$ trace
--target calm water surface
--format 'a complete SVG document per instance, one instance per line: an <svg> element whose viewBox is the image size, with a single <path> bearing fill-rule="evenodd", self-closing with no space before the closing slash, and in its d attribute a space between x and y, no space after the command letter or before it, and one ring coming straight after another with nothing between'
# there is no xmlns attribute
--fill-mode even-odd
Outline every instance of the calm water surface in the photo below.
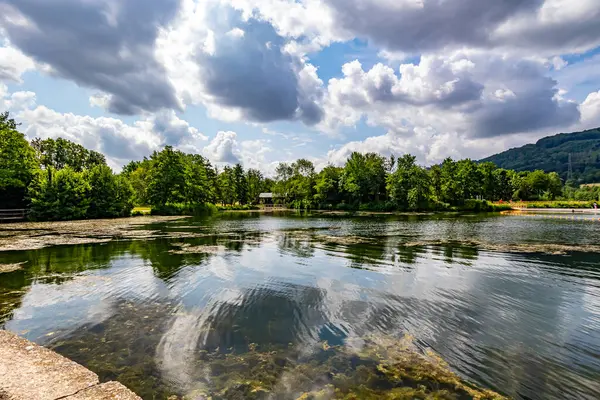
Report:
<svg viewBox="0 0 600 400"><path fill-rule="evenodd" d="M23 270L0 275L0 326L54 349L95 371L104 379L119 379L146 399L165 398L171 394L183 395L210 383L216 367L206 373L206 353L214 351L243 353L253 346L262 349L293 347L307 353L316 346L336 346L372 335L413 335L418 348L435 350L462 378L516 399L600 399L600 254L580 251L562 254L503 252L472 243L509 244L535 244L600 245L600 222L509 216L423 216L340 218L236 214L201 220L187 219L152 227L166 231L203 234L199 237L56 247L41 250L0 253L0 263L27 262Z"/></svg>

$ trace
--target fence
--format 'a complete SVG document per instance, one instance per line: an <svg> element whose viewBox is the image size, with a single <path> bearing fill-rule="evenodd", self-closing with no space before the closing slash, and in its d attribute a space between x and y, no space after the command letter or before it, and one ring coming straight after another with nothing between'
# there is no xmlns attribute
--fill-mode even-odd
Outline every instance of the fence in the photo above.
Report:
<svg viewBox="0 0 600 400"><path fill-rule="evenodd" d="M26 210L24 209L0 209L0 222L13 221L20 221L25 219L26 217Z"/></svg>

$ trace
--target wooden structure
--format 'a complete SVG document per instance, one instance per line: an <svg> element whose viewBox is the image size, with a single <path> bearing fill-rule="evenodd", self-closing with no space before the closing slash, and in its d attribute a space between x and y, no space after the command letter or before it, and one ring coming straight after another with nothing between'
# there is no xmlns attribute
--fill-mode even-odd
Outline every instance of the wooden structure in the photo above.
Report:
<svg viewBox="0 0 600 400"><path fill-rule="evenodd" d="M282 199L282 196L274 193L259 193L259 203L266 209L284 209L285 205L277 201L277 199Z"/></svg>
<svg viewBox="0 0 600 400"><path fill-rule="evenodd" d="M24 209L0 209L0 222L17 221L21 221L26 219L26 210Z"/></svg>

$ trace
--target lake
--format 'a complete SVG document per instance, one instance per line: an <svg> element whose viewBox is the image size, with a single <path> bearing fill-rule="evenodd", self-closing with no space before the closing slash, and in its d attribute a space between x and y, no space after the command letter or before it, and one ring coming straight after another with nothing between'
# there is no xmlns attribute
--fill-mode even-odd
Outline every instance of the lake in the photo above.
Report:
<svg viewBox="0 0 600 400"><path fill-rule="evenodd" d="M35 250L0 252L0 264L24 263L22 269L0 275L0 326L77 361L100 375L101 380L119 380L145 399L164 399L174 395L192 398L331 398L377 398L383 393L396 393L389 398L420 398L415 393L448 389L449 383L421 385L411 373L429 376L428 366L408 367L399 372L391 369L400 361L413 363L412 351L458 375L467 384L519 399L600 399L600 221L594 216L574 218L527 215L423 215L342 217L317 215L232 213L204 219L184 219L141 226L136 229L162 232L163 236L152 240L129 240L49 247ZM397 389L409 385L414 393Z"/></svg>

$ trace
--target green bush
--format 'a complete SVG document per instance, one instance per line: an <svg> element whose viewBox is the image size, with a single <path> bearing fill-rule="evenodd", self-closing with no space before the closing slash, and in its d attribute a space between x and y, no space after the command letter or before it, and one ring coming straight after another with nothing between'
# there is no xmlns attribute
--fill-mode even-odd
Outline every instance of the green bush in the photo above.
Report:
<svg viewBox="0 0 600 400"><path fill-rule="evenodd" d="M137 210L136 210L131 213L131 217L137 217L146 215L141 211Z"/></svg>

